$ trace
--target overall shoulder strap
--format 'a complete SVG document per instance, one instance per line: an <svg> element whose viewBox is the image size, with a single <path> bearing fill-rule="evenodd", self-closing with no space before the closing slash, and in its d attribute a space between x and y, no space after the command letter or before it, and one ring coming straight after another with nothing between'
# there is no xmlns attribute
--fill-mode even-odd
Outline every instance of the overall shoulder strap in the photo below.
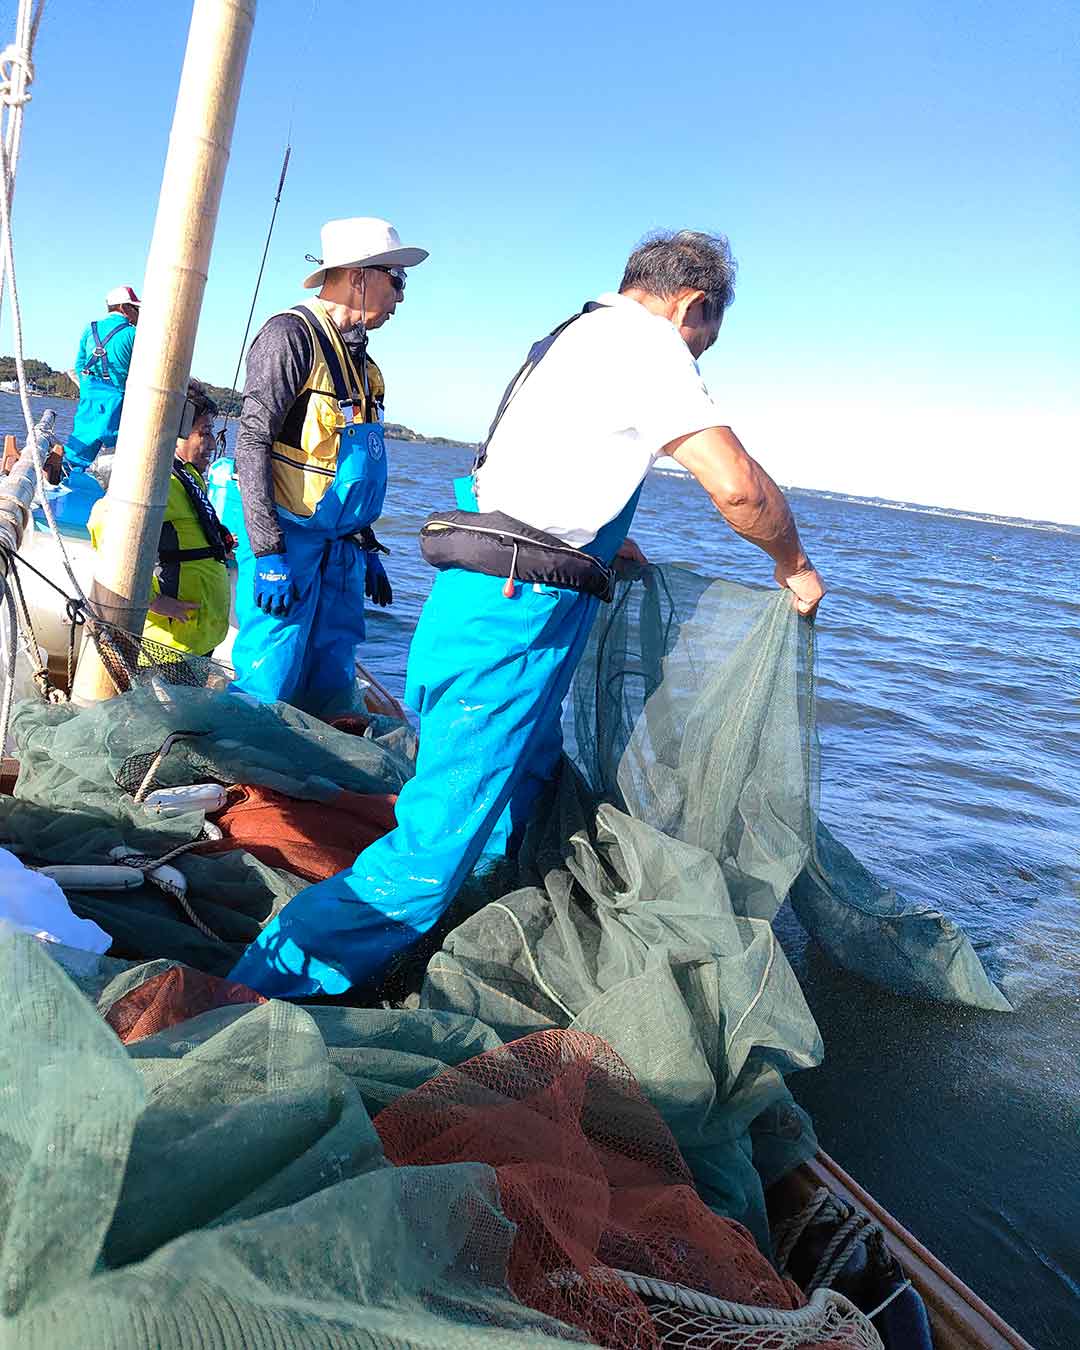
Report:
<svg viewBox="0 0 1080 1350"><path fill-rule="evenodd" d="M223 563L227 556L228 535L207 495L200 485L185 469L182 461L174 459L172 477L179 482L195 512L208 543L208 548L183 551L184 556L171 559L175 561L192 561L198 558L213 557Z"/></svg>
<svg viewBox="0 0 1080 1350"><path fill-rule="evenodd" d="M113 338L117 336L120 332L131 326L130 320L123 318L118 325L102 338L96 322L91 322L91 328L96 346L100 350L104 351Z"/></svg>
<svg viewBox="0 0 1080 1350"><path fill-rule="evenodd" d="M87 364L86 371L91 372L95 362L100 364L101 378L108 380L110 375L107 352L108 345L117 334L131 325L127 318L122 318L119 324L102 339L97 321L92 321L90 325L91 332L94 343L94 350Z"/></svg>
<svg viewBox="0 0 1080 1350"><path fill-rule="evenodd" d="M590 301L577 313L571 316L531 347L525 361L508 384L487 435L479 447L473 464L472 473L476 474L486 460L488 446L507 408L513 399L561 334L580 317L603 307L598 302Z"/></svg>
<svg viewBox="0 0 1080 1350"><path fill-rule="evenodd" d="M334 345L313 311L306 305L298 305L289 311L305 320L311 329L318 344L329 371L338 403L358 403L356 388L350 388L346 379L342 364Z"/></svg>

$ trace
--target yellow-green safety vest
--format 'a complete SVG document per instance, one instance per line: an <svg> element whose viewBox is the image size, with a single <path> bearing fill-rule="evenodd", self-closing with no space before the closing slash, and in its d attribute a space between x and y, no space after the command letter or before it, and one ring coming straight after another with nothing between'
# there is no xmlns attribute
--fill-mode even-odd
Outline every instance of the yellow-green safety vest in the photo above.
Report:
<svg viewBox="0 0 1080 1350"><path fill-rule="evenodd" d="M169 554L207 549L210 544L197 513L175 472L185 472L205 491L205 482L193 465L186 464L171 474L159 548L165 557L160 557L151 586L152 598L163 593L198 604L199 610L188 620L170 620L151 612L147 614L142 637L186 654L209 655L228 634L231 600L228 566L212 557L173 561ZM99 549L104 526L106 497L94 505L87 525L94 549Z"/></svg>

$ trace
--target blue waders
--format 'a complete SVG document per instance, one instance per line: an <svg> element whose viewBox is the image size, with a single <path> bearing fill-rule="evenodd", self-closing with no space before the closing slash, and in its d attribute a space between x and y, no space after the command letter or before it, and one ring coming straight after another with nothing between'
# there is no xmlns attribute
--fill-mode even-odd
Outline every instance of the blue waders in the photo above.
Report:
<svg viewBox="0 0 1080 1350"><path fill-rule="evenodd" d="M121 332L132 326L125 317L118 325L102 336L96 322L90 325L95 347L85 369L80 374L80 395L71 433L66 443L64 456L65 470L74 471L87 469L102 449L111 449L116 445L125 391L113 382L107 354L110 341Z"/></svg>
<svg viewBox="0 0 1080 1350"><path fill-rule="evenodd" d="M237 687L263 702L285 701L317 715L347 710L354 683L356 645L364 639L365 554L353 535L380 515L388 481L383 429L379 423L347 423L341 430L335 477L310 518L302 518L278 506L288 559L298 593L286 616L267 615L254 604L255 561L245 530L240 533L236 601L240 628L232 651Z"/></svg>
<svg viewBox="0 0 1080 1350"><path fill-rule="evenodd" d="M518 584L512 599L503 595L504 579L453 569L439 572L414 634L409 658L406 703L420 712L420 742L415 776L403 786L396 807L397 828L365 850L349 870L300 891L243 955L230 976L271 996L298 998L339 993L377 977L390 960L438 922L480 856L497 852L523 826L545 781L553 774L562 746L561 707L588 638L599 601L574 590ZM628 532L639 494L584 550L609 563ZM475 509L475 499L463 500L459 485L459 507Z"/></svg>

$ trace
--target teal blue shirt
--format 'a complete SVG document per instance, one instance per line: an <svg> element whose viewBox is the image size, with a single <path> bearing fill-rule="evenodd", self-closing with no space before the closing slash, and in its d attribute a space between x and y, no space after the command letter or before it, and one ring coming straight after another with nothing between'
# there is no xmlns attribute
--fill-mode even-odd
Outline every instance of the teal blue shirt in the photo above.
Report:
<svg viewBox="0 0 1080 1350"><path fill-rule="evenodd" d="M110 312L96 322L100 336L103 341L119 326L121 330L107 342L106 348L109 376L109 382L123 392L125 388L133 351L136 329L117 312ZM94 373L88 377L82 374L94 355L95 344L91 326L88 324L81 337L74 370L81 383L88 378L101 380L100 363L95 363Z"/></svg>

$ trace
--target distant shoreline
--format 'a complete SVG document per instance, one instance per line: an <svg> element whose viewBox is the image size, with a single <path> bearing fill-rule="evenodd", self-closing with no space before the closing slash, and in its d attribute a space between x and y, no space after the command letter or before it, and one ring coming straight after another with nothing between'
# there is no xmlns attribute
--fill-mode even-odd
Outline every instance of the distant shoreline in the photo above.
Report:
<svg viewBox="0 0 1080 1350"><path fill-rule="evenodd" d="M1029 528L1058 533L1080 534L1080 521L1068 522L1013 516L987 511L981 511L943 505L859 495L833 489L817 489L784 485L783 492L797 495L802 495L849 504L896 511L907 511L915 514L932 515L984 524L996 524L1013 528Z"/></svg>
<svg viewBox="0 0 1080 1350"><path fill-rule="evenodd" d="M66 372L55 370L46 363L34 358L28 358L23 361L28 383L38 386L42 392L33 396L77 401L78 389ZM387 438L404 442L422 442L433 445L475 450L476 444L436 435L430 436L419 433L402 424L388 422L383 425ZM223 416L236 417L240 411L242 396L235 390L203 382ZM0 382L17 379L15 360L10 356L1 356L0 361Z"/></svg>
<svg viewBox="0 0 1080 1350"><path fill-rule="evenodd" d="M883 509L908 511L918 514L934 514L976 522L1037 529L1054 532L1080 534L1080 521L1068 522L1005 515L1000 513L856 494L837 489L803 487L794 485L782 485L786 493L810 496ZM388 439L406 443L415 443L454 449L475 450L477 444L439 436L426 436L401 424L385 422L384 430ZM691 478L687 471L664 466L659 471L668 479ZM50 393L39 397L75 401L67 394ZM0 357L0 379L4 378L4 362L12 359ZM215 395L231 393L208 386Z"/></svg>

